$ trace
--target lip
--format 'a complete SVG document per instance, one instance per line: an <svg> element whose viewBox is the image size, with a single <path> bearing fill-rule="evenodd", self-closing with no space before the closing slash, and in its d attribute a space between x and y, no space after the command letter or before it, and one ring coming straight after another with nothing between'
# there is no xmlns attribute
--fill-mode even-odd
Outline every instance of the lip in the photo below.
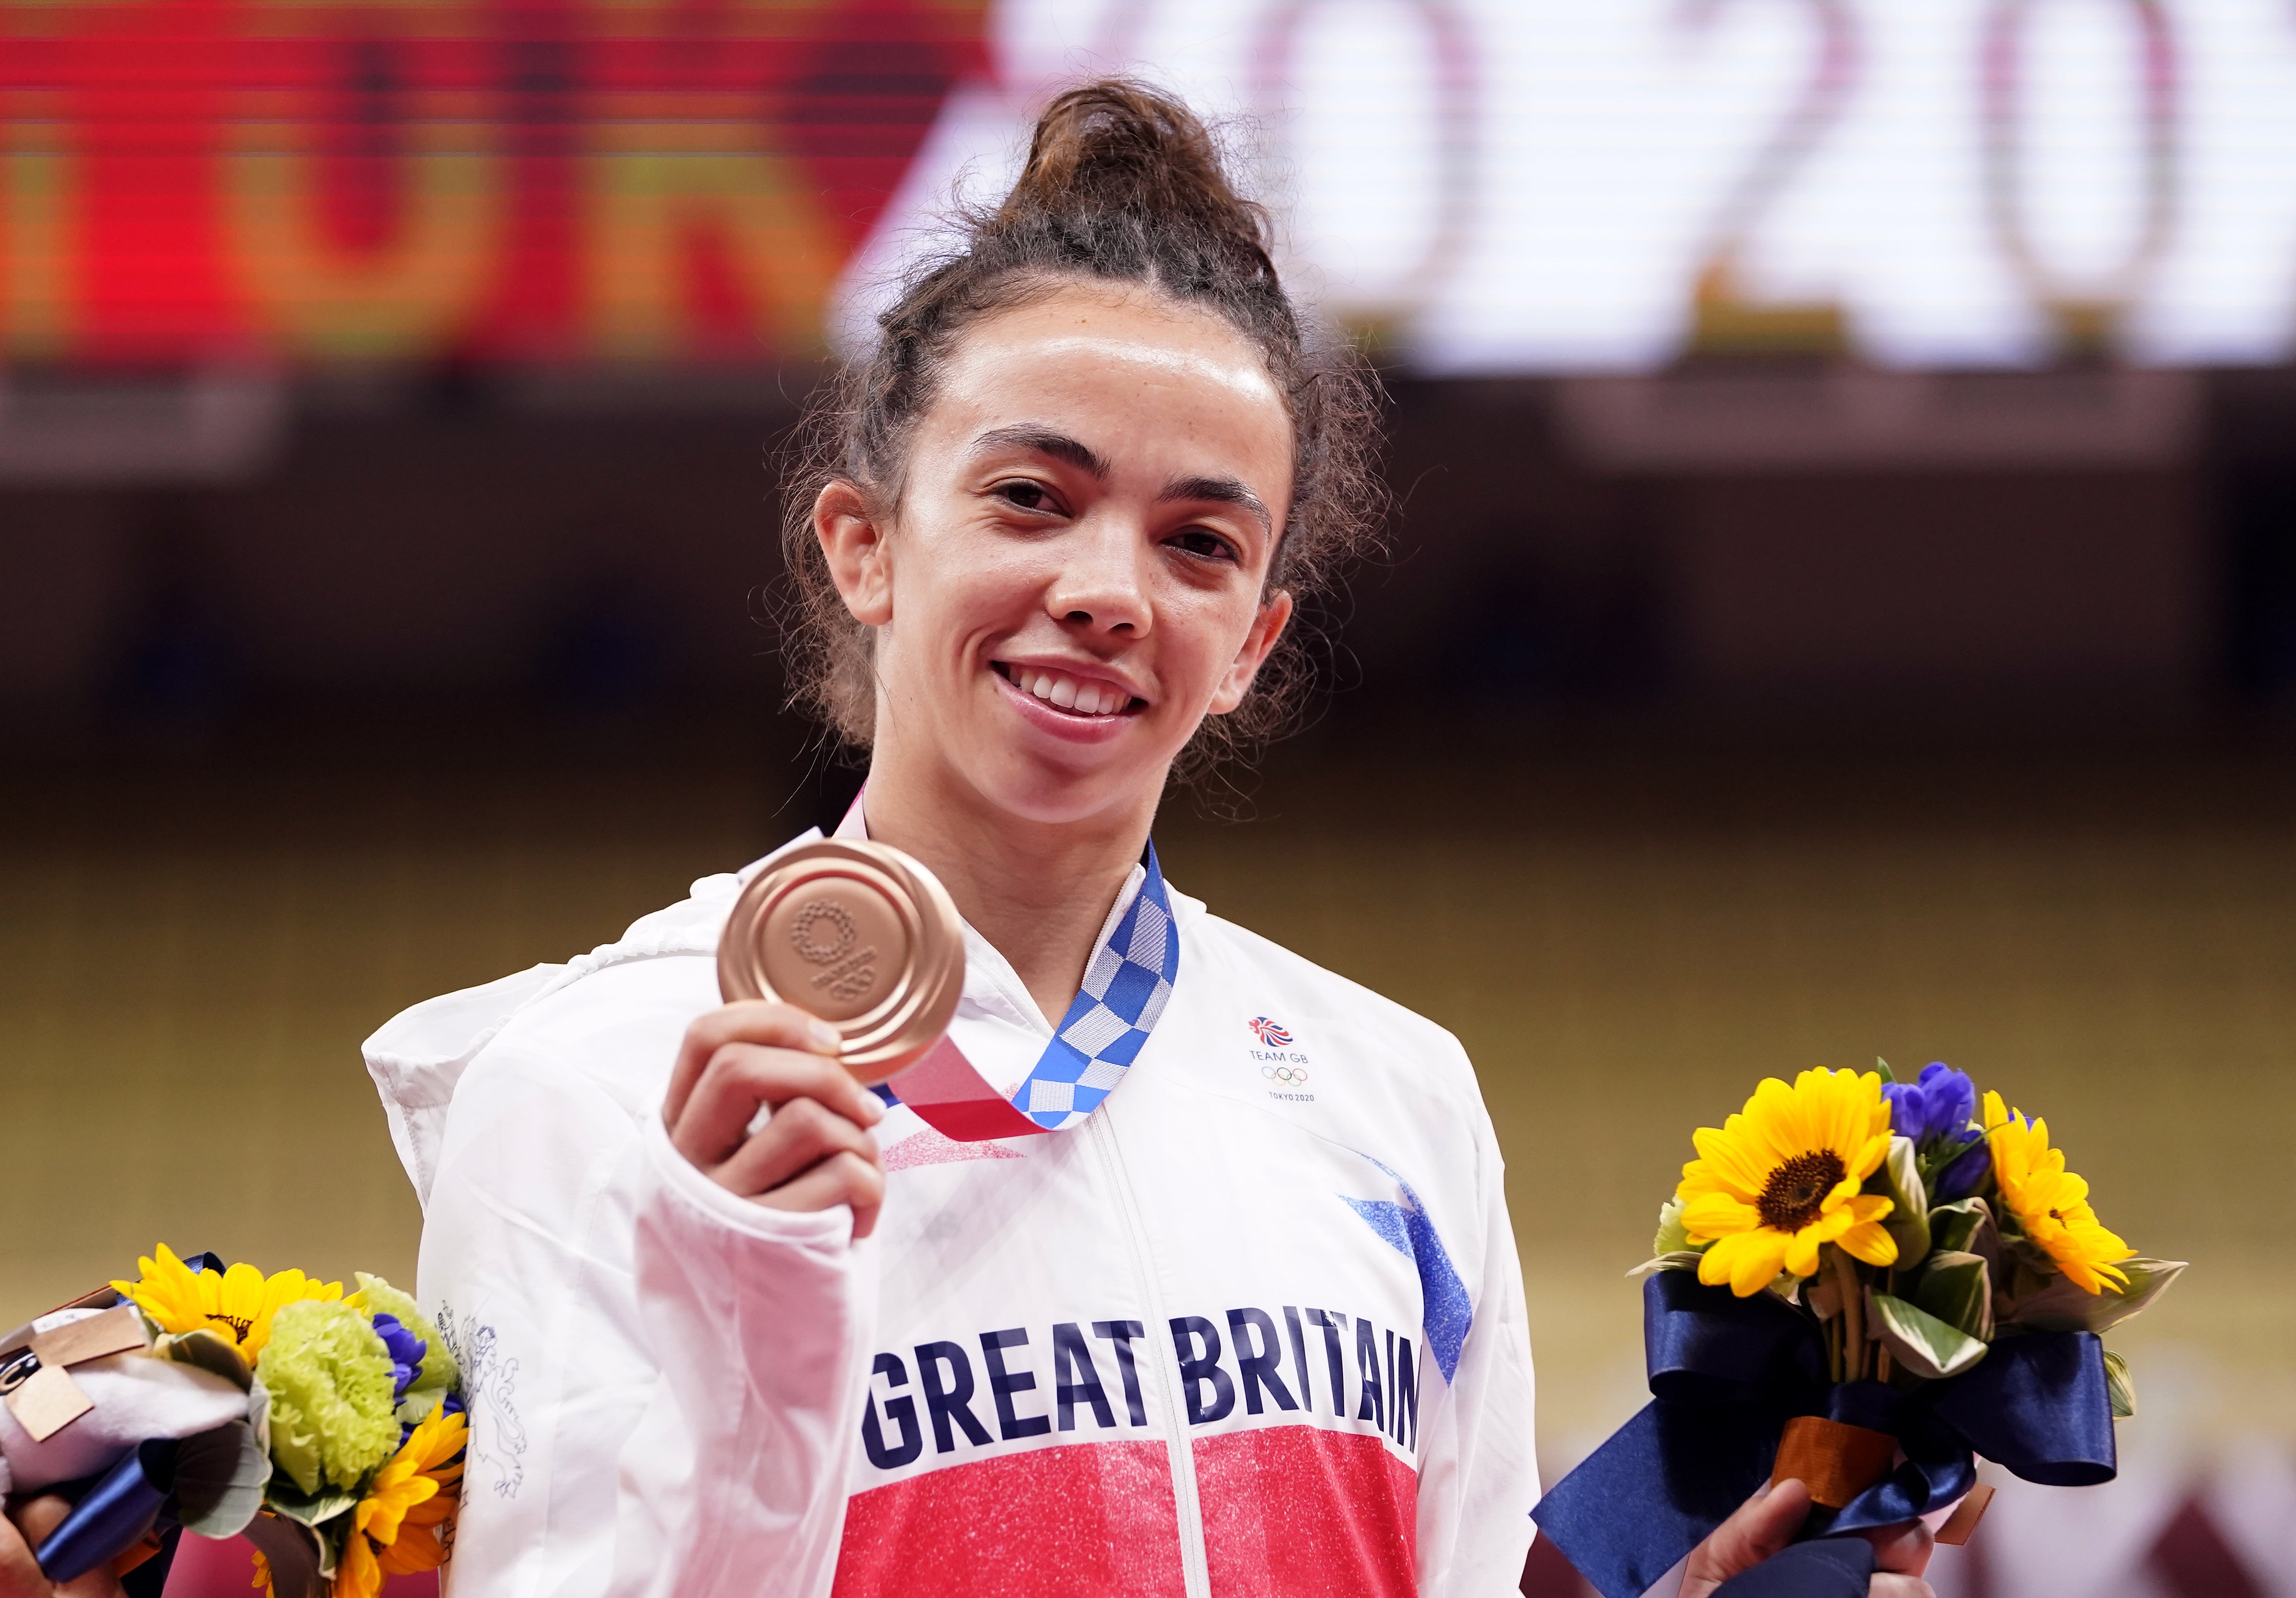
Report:
<svg viewBox="0 0 2296 1598"><path fill-rule="evenodd" d="M1068 743L1100 744L1120 735L1127 723L1137 717L1138 710L1086 717L1067 713L1024 691L996 666L1055 671L1113 688L1133 699L1140 698L1128 684L1101 671L1079 670L1073 663L1048 659L1008 660L999 659L991 664L988 673L1025 722Z"/></svg>
<svg viewBox="0 0 2296 1598"><path fill-rule="evenodd" d="M1128 701L1145 697L1134 684L1105 668L1062 657L1013 657L997 656L991 659L991 670L1001 666L1013 672L1032 669L1056 673L1116 691Z"/></svg>

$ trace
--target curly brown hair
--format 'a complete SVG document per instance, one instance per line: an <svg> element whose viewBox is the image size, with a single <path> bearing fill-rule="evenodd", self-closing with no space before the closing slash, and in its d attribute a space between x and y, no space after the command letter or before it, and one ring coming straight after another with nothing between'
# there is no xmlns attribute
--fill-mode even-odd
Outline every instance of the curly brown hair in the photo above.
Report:
<svg viewBox="0 0 2296 1598"><path fill-rule="evenodd" d="M1295 440L1292 501L1267 583L1306 606L1333 587L1345 563L1377 545L1387 503L1378 464L1382 424L1379 385L1350 343L1308 326L1283 290L1269 253L1270 226L1264 208L1238 195L1212 132L1178 100L1134 81L1107 78L1056 97L1037 119L1024 171L1001 205L961 212L961 246L918 267L880 323L874 350L831 378L810 399L787 459L783 535L791 592L782 628L791 706L814 714L857 748L873 742L875 708L872 629L852 619L837 592L811 523L815 502L831 481L846 480L888 513L898 511L914 429L934 401L940 372L964 331L995 313L1038 300L1077 281L1136 284L1220 316L1258 348L1289 408ZM1175 775L1191 780L1289 730L1314 679L1314 635L1295 618L1241 706L1228 715L1209 717L1176 764Z"/></svg>

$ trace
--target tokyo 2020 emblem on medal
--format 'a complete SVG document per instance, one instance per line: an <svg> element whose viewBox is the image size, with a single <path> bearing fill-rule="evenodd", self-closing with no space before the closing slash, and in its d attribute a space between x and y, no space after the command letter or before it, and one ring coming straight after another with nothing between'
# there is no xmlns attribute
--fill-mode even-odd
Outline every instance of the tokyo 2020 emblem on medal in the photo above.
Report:
<svg viewBox="0 0 2296 1598"><path fill-rule="evenodd" d="M925 867L898 848L862 840L824 840L794 848L771 863L745 886L730 915L718 951L719 987L726 1000L764 999L790 1003L830 1023L841 1035L840 1061L864 1084L883 1081L924 1054L947 1031L962 989L964 962L962 923L947 891Z"/></svg>

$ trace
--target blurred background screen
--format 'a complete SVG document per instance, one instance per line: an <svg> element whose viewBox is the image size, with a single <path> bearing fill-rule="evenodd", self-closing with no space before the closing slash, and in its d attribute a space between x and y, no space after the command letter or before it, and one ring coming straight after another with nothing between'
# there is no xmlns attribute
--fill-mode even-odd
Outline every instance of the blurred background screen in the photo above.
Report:
<svg viewBox="0 0 2296 1598"><path fill-rule="evenodd" d="M2071 350L2156 365L2277 363L2296 348L2296 28L2282 0L1937 0L1923 5L1741 0L1297 0L1213 6L1177 0L526 0L315 4L280 0L43 2L0 6L5 347L17 358L127 364L194 360L645 362L804 356L966 168L994 180L1045 90L1086 64L1152 68L1208 109L1250 118L1257 161L1284 204L1288 249L1340 315L1388 330L1415 369L1445 372L1644 371L1689 354L1760 350L1856 356L1889 368L2023 365Z"/></svg>
<svg viewBox="0 0 2296 1598"><path fill-rule="evenodd" d="M2279 1217L2296 1082L2296 0L0 0L0 1166L16 1199L0 1242L0 1324L121 1273L158 1240L278 1268L414 1277L420 1219L357 1054L358 1040L406 1004L615 938L630 920L840 810L858 774L780 707L776 450L817 380L964 202L998 196L1046 96L1086 74L1136 70L1214 113L1275 217L1288 283L1371 350L1390 388L1394 548L1316 617L1332 694L1260 771L1168 801L1158 840L1179 887L1456 1030L1474 1055L1505 1149L1541 1377L1541 1457L1562 1471L1642 1402L1636 1265L1699 1124L1718 1124L1764 1073L1946 1059L2047 1119L2114 1229L2194 1269L2125 1334L2144 1386L2112 1489L2005 1488L1978 1539L1933 1568L1947 1598L2296 1598L2296 1244ZM1526 1592L1579 1598L1573 1575L1535 1554Z"/></svg>

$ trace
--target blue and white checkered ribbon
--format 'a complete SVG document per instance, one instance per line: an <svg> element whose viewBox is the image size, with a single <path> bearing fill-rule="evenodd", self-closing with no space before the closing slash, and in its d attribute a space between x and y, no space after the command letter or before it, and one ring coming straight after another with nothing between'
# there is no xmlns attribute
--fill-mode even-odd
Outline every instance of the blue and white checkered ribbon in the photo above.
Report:
<svg viewBox="0 0 2296 1598"><path fill-rule="evenodd" d="M1144 881L1109 940L1095 958L1074 1000L1036 1065L1011 1098L1013 1105L1036 1124L1055 1132L1080 1125L1119 1083L1141 1051L1168 1001L1179 968L1179 938L1152 841L1144 856Z"/></svg>

